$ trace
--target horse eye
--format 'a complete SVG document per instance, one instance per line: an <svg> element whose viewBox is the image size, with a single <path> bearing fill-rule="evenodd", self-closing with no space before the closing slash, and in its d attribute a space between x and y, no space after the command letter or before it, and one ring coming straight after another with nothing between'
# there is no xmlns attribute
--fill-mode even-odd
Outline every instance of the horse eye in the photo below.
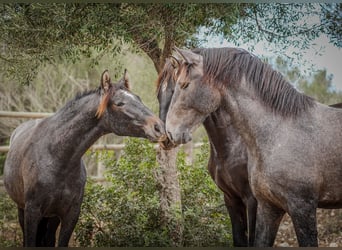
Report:
<svg viewBox="0 0 342 250"><path fill-rule="evenodd" d="M120 102L114 105L118 106L124 106L124 103L122 102Z"/></svg>
<svg viewBox="0 0 342 250"><path fill-rule="evenodd" d="M186 89L189 85L190 82L185 82L181 84L181 89Z"/></svg>

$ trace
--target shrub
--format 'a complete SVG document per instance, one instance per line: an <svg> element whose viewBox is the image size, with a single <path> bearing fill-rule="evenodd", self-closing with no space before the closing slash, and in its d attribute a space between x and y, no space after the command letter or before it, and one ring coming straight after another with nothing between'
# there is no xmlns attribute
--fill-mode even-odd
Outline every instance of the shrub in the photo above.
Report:
<svg viewBox="0 0 342 250"><path fill-rule="evenodd" d="M158 184L154 175L158 168L155 148L146 140L133 138L127 140L125 149L119 160L115 161L114 152L110 151L96 154L107 167L106 182L101 184L96 183L88 178L81 214L75 230L77 241L76 245L100 247L145 246L171 246L172 242L169 237L171 228L162 224L162 215L159 202ZM179 152L177 162L181 187L182 203L182 213L174 216L183 216L183 246L231 246L231 229L229 217L223 202L223 195L218 189L209 175L206 167L208 159L209 149L207 142L197 152L192 166L185 164L185 155L183 151ZM6 193L0 193L0 247L21 246L22 238L21 230L18 222L16 206Z"/></svg>
<svg viewBox="0 0 342 250"><path fill-rule="evenodd" d="M22 246L22 232L18 222L17 209L15 204L5 192L1 190L0 195L0 247L7 247Z"/></svg>
<svg viewBox="0 0 342 250"><path fill-rule="evenodd" d="M169 237L169 228L161 225L162 214L160 210L158 187L154 174L158 167L156 160L156 153L151 143L142 139L131 138L126 140L126 147L122 156L118 161L113 160L113 153L107 152L102 154L102 160L107 168L106 180L108 181L107 185L96 184L90 180L87 184L81 215L76 230L76 236L80 246L109 246L113 247L130 246L172 246ZM183 246L226 246L230 244L230 221L223 203L223 197L211 179L206 168L208 152L208 144L201 148L192 166L186 166L185 161L185 156L183 152L179 153L177 163L180 173L180 179L182 191L182 214L184 221Z"/></svg>

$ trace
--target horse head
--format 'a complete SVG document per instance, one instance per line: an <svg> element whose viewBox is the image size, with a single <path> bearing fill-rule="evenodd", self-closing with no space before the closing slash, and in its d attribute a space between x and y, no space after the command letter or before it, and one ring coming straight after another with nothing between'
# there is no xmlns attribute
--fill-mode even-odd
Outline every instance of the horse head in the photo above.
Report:
<svg viewBox="0 0 342 250"><path fill-rule="evenodd" d="M176 51L180 57L180 59L174 58L177 71L175 82L176 82L172 98L167 115L166 122L166 129L168 137L174 144L184 144L191 140L191 134L205 119L208 115L216 110L219 106L221 98L220 91L207 83L203 77L203 60L202 56L187 50L181 50L176 48Z"/></svg>
<svg viewBox="0 0 342 250"><path fill-rule="evenodd" d="M152 111L143 104L140 97L131 92L129 79L126 69L123 76L116 84L112 83L107 69L102 74L100 87L101 96L101 100L96 113L97 118L101 120L106 129L118 135L125 136L144 137L156 142L166 139L164 127L164 123L152 113Z"/></svg>

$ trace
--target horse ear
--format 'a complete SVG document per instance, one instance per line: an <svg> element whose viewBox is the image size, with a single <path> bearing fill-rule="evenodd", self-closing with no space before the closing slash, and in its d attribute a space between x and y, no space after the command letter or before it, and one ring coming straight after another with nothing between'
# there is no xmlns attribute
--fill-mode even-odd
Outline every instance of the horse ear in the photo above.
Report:
<svg viewBox="0 0 342 250"><path fill-rule="evenodd" d="M201 56L190 51L191 50L186 50L180 49L176 47L174 47L174 49L176 52L178 54L184 59L185 63L192 64L198 64L200 62Z"/></svg>
<svg viewBox="0 0 342 250"><path fill-rule="evenodd" d="M170 62L173 67L174 68L178 68L180 64L179 60L174 56L172 54L170 57Z"/></svg>
<svg viewBox="0 0 342 250"><path fill-rule="evenodd" d="M123 83L124 87L125 87L130 90L131 88L131 84L129 78L128 72L126 68L124 71L123 79Z"/></svg>
<svg viewBox="0 0 342 250"><path fill-rule="evenodd" d="M101 78L101 90L103 90L105 94L106 93L107 93L110 88L112 85L111 86L111 81L110 76L108 70L106 70L102 73Z"/></svg>

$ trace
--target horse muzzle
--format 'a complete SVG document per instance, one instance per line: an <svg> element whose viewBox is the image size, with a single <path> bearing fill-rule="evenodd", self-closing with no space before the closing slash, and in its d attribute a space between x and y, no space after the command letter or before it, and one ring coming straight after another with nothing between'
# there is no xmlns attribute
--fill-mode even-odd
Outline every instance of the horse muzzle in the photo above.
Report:
<svg viewBox="0 0 342 250"><path fill-rule="evenodd" d="M169 131L167 131L167 135L169 139L173 144L177 145L181 144L185 144L192 140L192 138L191 134L187 132L183 132L173 133Z"/></svg>
<svg viewBox="0 0 342 250"><path fill-rule="evenodd" d="M147 120L147 123L144 130L146 130L145 131L147 138L153 142L158 142L166 140L167 138L164 127L165 127L163 122L157 117L152 117Z"/></svg>

